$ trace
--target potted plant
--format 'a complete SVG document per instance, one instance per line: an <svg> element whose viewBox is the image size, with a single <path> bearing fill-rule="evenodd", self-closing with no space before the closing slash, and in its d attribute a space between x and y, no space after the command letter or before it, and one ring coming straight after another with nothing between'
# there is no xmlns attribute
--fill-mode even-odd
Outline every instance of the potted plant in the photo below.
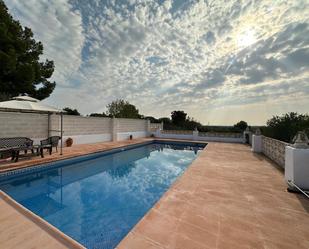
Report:
<svg viewBox="0 0 309 249"><path fill-rule="evenodd" d="M73 143L73 139L69 137L70 138L66 139L66 140L65 143L66 141L66 146L69 147L71 147Z"/></svg>

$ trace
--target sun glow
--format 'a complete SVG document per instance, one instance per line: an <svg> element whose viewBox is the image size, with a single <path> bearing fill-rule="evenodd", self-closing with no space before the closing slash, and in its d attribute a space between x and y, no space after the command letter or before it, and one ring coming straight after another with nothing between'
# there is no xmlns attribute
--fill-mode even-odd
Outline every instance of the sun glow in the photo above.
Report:
<svg viewBox="0 0 309 249"><path fill-rule="evenodd" d="M255 31L253 30L247 30L247 31L240 33L238 37L237 38L237 46L241 48L247 47L253 44L257 41Z"/></svg>

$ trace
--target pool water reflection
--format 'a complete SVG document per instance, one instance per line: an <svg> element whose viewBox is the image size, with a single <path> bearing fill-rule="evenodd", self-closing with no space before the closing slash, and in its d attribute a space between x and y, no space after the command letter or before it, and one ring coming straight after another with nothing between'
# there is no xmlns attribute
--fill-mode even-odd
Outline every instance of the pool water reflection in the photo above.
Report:
<svg viewBox="0 0 309 249"><path fill-rule="evenodd" d="M61 167L42 171L25 175L21 174L5 182L0 183L0 188L20 203L88 248L114 248L121 240L145 214L197 156L201 148L188 144L170 144L152 143L135 148L75 163Z"/></svg>

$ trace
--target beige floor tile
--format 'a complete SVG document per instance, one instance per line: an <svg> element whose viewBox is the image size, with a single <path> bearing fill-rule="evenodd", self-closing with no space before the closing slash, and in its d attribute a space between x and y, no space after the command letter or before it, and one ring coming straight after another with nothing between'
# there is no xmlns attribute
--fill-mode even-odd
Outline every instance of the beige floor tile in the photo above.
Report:
<svg viewBox="0 0 309 249"><path fill-rule="evenodd" d="M309 200L300 195L287 192L282 169L261 155L253 154L248 146L240 144L214 143L209 143L199 156L187 170L171 187L159 201L120 243L118 248L167 248L184 249L217 248L262 248L266 249L285 248L309 248ZM4 210L0 199L0 237L1 241L5 240L9 249L12 241L16 243L22 242L24 226L29 223L29 227L40 234L38 243L31 242L31 237L27 246L35 248L37 244L41 246L47 245L51 248L61 248L62 244L55 240L38 227L21 218L17 223L13 219L16 214L9 208ZM82 145L64 149L64 156L55 153L42 159L22 160L16 164L10 163L0 165L0 170L4 170L21 167L25 167L49 161L57 160L140 142L148 139L139 139L132 141L114 142L89 145ZM23 236L32 236L31 231ZM14 241L14 236L20 237Z"/></svg>

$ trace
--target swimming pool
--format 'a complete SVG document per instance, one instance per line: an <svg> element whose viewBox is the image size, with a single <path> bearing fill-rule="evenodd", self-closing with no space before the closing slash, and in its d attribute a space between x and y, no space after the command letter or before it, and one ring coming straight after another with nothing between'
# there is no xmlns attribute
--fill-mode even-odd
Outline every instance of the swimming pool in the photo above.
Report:
<svg viewBox="0 0 309 249"><path fill-rule="evenodd" d="M15 174L0 175L0 189L8 194L21 204L88 248L114 248L155 203L176 179L180 176L196 157L205 144L199 144L155 141L127 147L56 162L24 170L20 170Z"/></svg>

